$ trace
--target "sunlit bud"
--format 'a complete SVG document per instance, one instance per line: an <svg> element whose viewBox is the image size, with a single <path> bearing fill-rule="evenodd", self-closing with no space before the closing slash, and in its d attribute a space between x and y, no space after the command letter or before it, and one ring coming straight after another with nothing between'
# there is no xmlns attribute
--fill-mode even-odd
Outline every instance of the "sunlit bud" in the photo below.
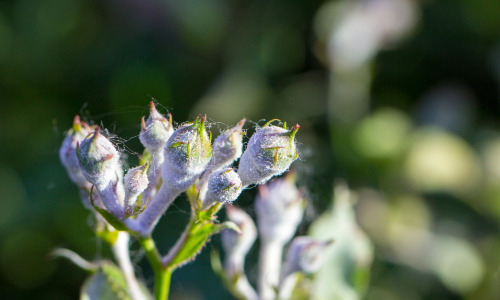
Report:
<svg viewBox="0 0 500 300"><path fill-rule="evenodd" d="M295 139L295 135L299 129L299 125L296 125L289 130L284 128L269 125L269 122L265 126L259 129L253 134L248 143L247 147L240 160L238 172L242 181L244 186L252 184L260 184L266 182L272 177L280 174L284 172L288 169L292 162L298 158Z"/></svg>
<svg viewBox="0 0 500 300"><path fill-rule="evenodd" d="M168 120L156 110L154 103L151 100L150 105L150 114L146 122L142 117L141 126L141 132L139 138L144 147L149 149L153 151L158 150L163 148L173 132L172 117L169 113L169 120Z"/></svg>
<svg viewBox="0 0 500 300"><path fill-rule="evenodd" d="M305 203L302 193L297 188L295 184L295 175L292 172L285 177L278 179L268 184L259 186L259 192L256 199L256 209L259 234L263 240L279 242L283 244L289 241L293 236L298 226L302 219Z"/></svg>
<svg viewBox="0 0 500 300"><path fill-rule="evenodd" d="M94 132L88 135L81 143L78 150L78 157L81 169L84 176L89 182L95 185L99 188L105 186L116 177L116 170L119 163L119 154L112 143L105 137L99 133L99 128L96 128Z"/></svg>
<svg viewBox="0 0 500 300"><path fill-rule="evenodd" d="M212 204L216 202L225 203L233 202L240 194L242 190L242 183L237 173L231 168L226 168L216 171L210 175L208 182L208 189L203 208L208 208Z"/></svg>
<svg viewBox="0 0 500 300"><path fill-rule="evenodd" d="M244 133L242 129L244 124L246 120L242 119L236 126L225 131L214 140L213 147L213 155L211 163L214 169L223 167L228 166L240 157L242 153L242 149L243 145L242 140Z"/></svg>
<svg viewBox="0 0 500 300"><path fill-rule="evenodd" d="M197 177L201 175L206 168L212 156L212 149L209 136L205 128L206 115L202 118L197 118L194 122L182 125L175 131L167 142L164 152L164 162L162 168L162 175L164 184L167 184L172 189L179 191L183 191L193 184Z"/></svg>
<svg viewBox="0 0 500 300"><path fill-rule="evenodd" d="M127 213L131 214L138 196L146 189L149 183L147 171L148 169L148 162L146 164L135 168L129 169L124 178L125 192L125 206Z"/></svg>
<svg viewBox="0 0 500 300"><path fill-rule="evenodd" d="M321 266L326 255L327 248L332 244L333 240L324 241L320 241L310 237L304 236L294 238L290 246L286 258L284 276L288 275L295 272L303 272L308 274L316 272Z"/></svg>
<svg viewBox="0 0 500 300"><path fill-rule="evenodd" d="M225 267L226 271L230 274L238 273L243 271L244 258L256 240L257 232L255 225L251 217L241 209L228 204L226 207L226 211L228 219L240 227L241 233L235 232L237 231L227 229L222 232L222 245L226 254Z"/></svg>
<svg viewBox="0 0 500 300"><path fill-rule="evenodd" d="M83 141L85 137L89 134L90 129L86 123L80 121L78 114L74 119L73 124L73 128L68 131L67 135L63 141L62 145L59 152L61 162L66 169L70 178L78 187L83 188L90 188L88 181L84 178L79 165L78 158L76 152L77 144Z"/></svg>

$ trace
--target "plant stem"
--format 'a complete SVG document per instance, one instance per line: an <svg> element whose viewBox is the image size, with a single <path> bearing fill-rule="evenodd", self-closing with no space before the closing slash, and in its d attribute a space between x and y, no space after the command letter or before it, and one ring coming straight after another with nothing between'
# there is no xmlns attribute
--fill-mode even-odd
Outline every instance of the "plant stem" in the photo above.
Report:
<svg viewBox="0 0 500 300"><path fill-rule="evenodd" d="M130 260L129 247L128 243L130 237L128 233L123 231L118 232L118 237L115 243L111 247L115 257L125 277L130 295L132 299L137 300L145 300L146 298L141 290L140 286L135 276L133 266Z"/></svg>
<svg viewBox="0 0 500 300"><path fill-rule="evenodd" d="M275 299L276 297L275 288L278 288L281 268L281 264L283 245L281 242L272 240L268 241L264 240L261 245L259 260L259 277L258 286L259 294L262 299Z"/></svg>
<svg viewBox="0 0 500 300"><path fill-rule="evenodd" d="M153 269L155 279L154 288L154 294L156 300L164 300L168 299L170 284L171 275L173 270L167 267L162 264L161 257L151 236L144 237L140 236L138 239L139 243L144 250L147 258L150 264Z"/></svg>

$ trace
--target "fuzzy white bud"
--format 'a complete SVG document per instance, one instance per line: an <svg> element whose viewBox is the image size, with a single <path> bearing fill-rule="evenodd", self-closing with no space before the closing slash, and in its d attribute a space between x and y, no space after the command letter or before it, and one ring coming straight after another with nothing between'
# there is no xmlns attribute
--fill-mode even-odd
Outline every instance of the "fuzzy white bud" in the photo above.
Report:
<svg viewBox="0 0 500 300"><path fill-rule="evenodd" d="M167 184L172 190L181 191L185 190L194 183L196 179L203 173L212 157L212 150L209 136L205 128L206 115L202 119L197 118L195 122L180 126L172 135L165 146L164 155L164 160L162 168L162 175L164 184Z"/></svg>
<svg viewBox="0 0 500 300"><path fill-rule="evenodd" d="M242 153L242 149L243 145L242 140L244 133L242 129L244 124L246 120L242 119L236 126L227 130L222 133L214 140L213 147L213 155L211 163L214 169L222 168L223 167L228 166L240 157Z"/></svg>
<svg viewBox="0 0 500 300"><path fill-rule="evenodd" d="M295 161L298 157L295 140L295 135L299 128L298 124L289 130L275 126L270 126L269 123L259 129L253 134L248 143L247 147L240 160L238 172L242 181L244 186L252 184L260 184L268 181L271 177L281 174L287 170L293 161Z"/></svg>
<svg viewBox="0 0 500 300"><path fill-rule="evenodd" d="M302 193L298 190L295 184L295 177L293 173L289 173L285 178L280 178L266 185L259 186L259 192L256 201L256 209L259 232L261 238L270 241L278 242L285 245L293 236L302 219L304 208L304 201Z"/></svg>
<svg viewBox="0 0 500 300"><path fill-rule="evenodd" d="M89 135L83 140L79 146L78 157L81 169L84 176L87 180L98 188L107 185L111 180L115 179L117 166L119 165L119 153L111 142L99 132L99 128L96 128L94 132Z"/></svg>
<svg viewBox="0 0 500 300"><path fill-rule="evenodd" d="M242 183L237 173L231 168L226 168L216 171L210 175L208 182L208 188L206 197L202 207L205 209L211 205L216 202L222 203L226 203L233 202L240 194L242 190Z"/></svg>
<svg viewBox="0 0 500 300"><path fill-rule="evenodd" d="M134 206L138 196L147 188L149 183L147 171L148 169L148 164L146 163L145 165L134 168L128 170L124 178L125 194L125 206L126 210L129 215L132 213Z"/></svg>
<svg viewBox="0 0 500 300"><path fill-rule="evenodd" d="M141 132L139 138L144 147L151 150L153 153L163 148L174 131L172 124L172 117L169 113L169 120L168 120L156 110L154 103L151 100L150 105L150 114L146 122L142 117L141 128Z"/></svg>
<svg viewBox="0 0 500 300"><path fill-rule="evenodd" d="M79 188L90 189L90 184L84 177L81 171L76 151L77 145L83 141L85 137L89 134L90 129L86 123L80 121L78 114L74 119L73 124L73 128L69 130L64 140L60 149L59 154L61 162L66 169L69 176L72 182L76 184Z"/></svg>

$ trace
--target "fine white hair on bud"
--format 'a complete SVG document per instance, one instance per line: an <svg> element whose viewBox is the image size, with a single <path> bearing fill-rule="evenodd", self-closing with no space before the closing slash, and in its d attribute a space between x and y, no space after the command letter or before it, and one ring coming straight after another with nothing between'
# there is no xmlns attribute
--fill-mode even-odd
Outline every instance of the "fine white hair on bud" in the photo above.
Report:
<svg viewBox="0 0 500 300"><path fill-rule="evenodd" d="M206 197L203 204L203 208L205 209L212 205L213 203L217 202L222 203L226 203L233 202L240 194L242 190L242 183L237 173L231 168L224 168L219 170L212 173L209 178L208 183L208 188Z"/></svg>
<svg viewBox="0 0 500 300"><path fill-rule="evenodd" d="M241 232L239 233L233 230L227 229L222 231L221 235L222 241L222 245L224 249L226 257L225 262L225 268L229 275L235 275L233 274L243 273L244 265L244 258L254 243L257 237L257 232L256 227L251 217L241 209L231 205L226 205L226 211L228 219L236 224L240 228Z"/></svg>
<svg viewBox="0 0 500 300"><path fill-rule="evenodd" d="M125 206L126 212L130 215L132 214L134 206L138 196L147 188L149 183L147 171L148 171L148 162L146 164L135 168L129 169L126 174L124 178L125 192Z"/></svg>
<svg viewBox="0 0 500 300"><path fill-rule="evenodd" d="M145 122L143 117L141 121L141 130L139 138L144 147L151 150L153 152L155 152L162 149L165 145L172 134L173 133L172 118L171 114L168 114L169 119L168 120L156 110L154 103L151 100L150 105L150 114L147 120Z"/></svg>
<svg viewBox="0 0 500 300"><path fill-rule="evenodd" d="M223 167L228 166L236 160L241 156L242 152L243 145L242 140L244 134L243 130L243 126L246 120L247 119L243 119L234 127L226 130L222 133L214 140L213 147L213 155L211 163L214 169L222 168Z"/></svg>
<svg viewBox="0 0 500 300"><path fill-rule="evenodd" d="M296 147L295 136L300 126L298 124L291 128L290 130L286 129L286 123L284 128L269 125L274 119L262 127L258 129L252 136L249 141L247 147L240 160L238 172L242 180L244 186L252 184L261 184L267 181L272 177L281 174L287 170L293 161L297 160L298 156Z"/></svg>
<svg viewBox="0 0 500 300"><path fill-rule="evenodd" d="M90 128L85 122L81 122L78 114L74 119L72 129L69 130L64 140L60 149L59 154L61 162L66 169L69 176L72 182L76 184L79 188L90 189L90 184L84 177L81 171L76 151L77 145L83 141L85 137L89 134Z"/></svg>
<svg viewBox="0 0 500 300"><path fill-rule="evenodd" d="M105 186L116 177L116 171L120 155L112 143L99 132L99 128L97 127L94 132L90 134L80 143L78 151L78 157L81 169L84 176L89 182L95 185L98 189Z"/></svg>
<svg viewBox="0 0 500 300"><path fill-rule="evenodd" d="M259 234L263 240L278 242L284 245L292 238L296 230L302 219L305 205L302 192L298 190L295 184L295 174L291 171L286 177L277 179L268 184L259 186L259 192L257 196L255 205L256 209Z"/></svg>
<svg viewBox="0 0 500 300"><path fill-rule="evenodd" d="M295 272L302 272L308 274L318 271L322 264L327 252L328 247L332 244L333 240L322 241L306 236L302 236L300 237L296 237L291 243L286 257L284 273L284 277Z"/></svg>
<svg viewBox="0 0 500 300"><path fill-rule="evenodd" d="M162 176L165 183L172 189L178 191L183 191L193 184L198 177L203 173L212 157L211 139L205 128L206 116L198 118L194 122L182 125L175 131L167 142L164 152L164 162L162 168Z"/></svg>

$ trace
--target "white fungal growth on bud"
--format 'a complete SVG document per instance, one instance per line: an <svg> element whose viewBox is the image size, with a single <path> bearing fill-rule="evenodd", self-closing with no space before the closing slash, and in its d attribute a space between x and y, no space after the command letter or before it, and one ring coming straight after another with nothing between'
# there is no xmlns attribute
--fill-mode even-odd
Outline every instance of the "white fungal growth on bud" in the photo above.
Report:
<svg viewBox="0 0 500 300"><path fill-rule="evenodd" d="M111 142L99 132L99 128L97 127L94 132L88 135L81 143L78 148L78 157L81 169L84 176L89 182L95 185L98 189L105 186L116 177L116 169L119 162L119 153Z"/></svg>
<svg viewBox="0 0 500 300"><path fill-rule="evenodd" d="M147 188L149 183L147 171L148 169L148 162L145 165L130 169L129 169L124 178L125 192L125 207L127 214L131 215L133 211L134 206L138 196Z"/></svg>
<svg viewBox="0 0 500 300"><path fill-rule="evenodd" d="M247 119L242 119L236 126L227 130L222 133L214 140L213 147L213 155L211 163L213 169L216 169L228 166L240 157L242 153L242 149L243 145L242 140L244 134L243 130L243 126L246 120Z"/></svg>
<svg viewBox="0 0 500 300"><path fill-rule="evenodd" d="M203 173L212 157L212 149L209 135L205 128L206 115L202 119L198 118L193 122L181 126L175 131L167 142L164 152L164 162L162 168L162 175L164 183L174 190L179 191L183 191L193 184L197 178Z"/></svg>
<svg viewBox="0 0 500 300"><path fill-rule="evenodd" d="M171 114L168 114L169 118L168 120L156 110L154 103L151 100L150 105L150 114L146 122L142 117L141 124L141 132L139 138L144 147L148 149L152 152L155 152L163 148L174 131L172 124L172 118Z"/></svg>
<svg viewBox="0 0 500 300"><path fill-rule="evenodd" d="M248 143L247 147L240 160L238 174L239 174L244 186L252 184L260 184L266 182L272 177L280 174L284 172L288 169L292 162L298 158L295 139L295 135L300 126L296 124L291 130L286 129L286 123L284 128L269 125L272 120L253 134Z"/></svg>
<svg viewBox="0 0 500 300"><path fill-rule="evenodd" d="M278 179L266 185L259 186L259 192L256 199L256 209L259 232L262 239L273 241L278 241L284 244L292 238L298 226L302 219L305 203L302 193L297 188L295 184L295 177L294 173L289 173L286 177Z"/></svg>
<svg viewBox="0 0 500 300"><path fill-rule="evenodd" d="M208 187L207 194L205 200L203 204L203 209L210 207L213 203L217 202L222 203L226 203L233 202L240 194L242 190L242 183L237 173L231 168L226 168L216 171L210 175L208 182Z"/></svg>
<svg viewBox="0 0 500 300"><path fill-rule="evenodd" d="M326 255L327 248L332 244L333 240L322 241L306 236L299 237L296 237L291 243L286 257L285 268L283 275L284 277L295 272L302 272L308 274L318 271L321 266Z"/></svg>
<svg viewBox="0 0 500 300"><path fill-rule="evenodd" d="M244 272L244 258L254 243L257 237L257 230L252 218L241 209L228 204L226 207L226 211L228 219L236 224L240 228L241 232L239 233L233 230L226 229L221 233L222 243L226 255L225 262L225 270L230 276Z"/></svg>
<svg viewBox="0 0 500 300"><path fill-rule="evenodd" d="M77 155L76 150L78 143L81 143L88 134L91 129L89 127L86 123L80 121L78 114L74 119L73 124L73 128L69 130L64 140L60 149L59 154L61 162L66 169L71 181L75 183L79 188L90 189L90 185L83 175L81 171L80 166Z"/></svg>

